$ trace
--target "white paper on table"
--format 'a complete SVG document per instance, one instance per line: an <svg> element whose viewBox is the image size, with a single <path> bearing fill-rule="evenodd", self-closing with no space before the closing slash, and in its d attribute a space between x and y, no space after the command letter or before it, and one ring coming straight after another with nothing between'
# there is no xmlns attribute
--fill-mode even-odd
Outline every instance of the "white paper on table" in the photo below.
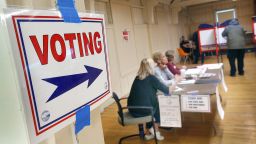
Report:
<svg viewBox="0 0 256 144"><path fill-rule="evenodd" d="M181 111L186 112L209 112L207 113L211 112L211 108L210 95L181 95Z"/></svg>
<svg viewBox="0 0 256 144"><path fill-rule="evenodd" d="M160 126L165 127L182 127L181 118L180 105L179 96L171 95L173 96L167 96L159 95L158 98L159 102L160 114Z"/></svg>
<svg viewBox="0 0 256 144"><path fill-rule="evenodd" d="M195 94L199 92L198 90L195 90L191 91L187 91L187 94Z"/></svg>
<svg viewBox="0 0 256 144"><path fill-rule="evenodd" d="M179 84L194 84L196 80L192 79L193 80L183 80L178 83Z"/></svg>
<svg viewBox="0 0 256 144"><path fill-rule="evenodd" d="M199 66L196 67L201 68L214 69L219 69L223 67L223 63L219 63L215 64L206 64Z"/></svg>
<svg viewBox="0 0 256 144"><path fill-rule="evenodd" d="M195 68L191 69L187 69L185 72L185 75L198 75L202 73L203 72L201 68Z"/></svg>
<svg viewBox="0 0 256 144"><path fill-rule="evenodd" d="M216 99L217 109L220 117L223 121L225 113L221 103L220 98L218 87L217 85L216 88Z"/></svg>
<svg viewBox="0 0 256 144"><path fill-rule="evenodd" d="M184 90L183 89L177 86L176 86L174 91L176 92L180 91Z"/></svg>
<svg viewBox="0 0 256 144"><path fill-rule="evenodd" d="M222 68L221 70L221 77L222 85L224 89L225 92L229 91L228 90L224 77L224 73Z"/></svg>

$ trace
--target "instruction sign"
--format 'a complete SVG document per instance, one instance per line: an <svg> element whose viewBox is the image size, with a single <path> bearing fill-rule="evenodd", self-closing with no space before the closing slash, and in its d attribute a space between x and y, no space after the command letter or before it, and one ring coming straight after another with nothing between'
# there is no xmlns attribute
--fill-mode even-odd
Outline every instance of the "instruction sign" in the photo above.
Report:
<svg viewBox="0 0 256 144"><path fill-rule="evenodd" d="M210 95L181 95L181 111L184 112L211 112L210 101Z"/></svg>
<svg viewBox="0 0 256 144"><path fill-rule="evenodd" d="M179 100L179 96L158 96L160 111L160 125L163 127L182 127L181 119L180 104Z"/></svg>
<svg viewBox="0 0 256 144"><path fill-rule="evenodd" d="M92 111L110 97L110 84L108 58L106 40L105 28L103 15L95 14L79 14L82 23L64 23L58 11L21 10L5 9L6 20L6 24L8 28L12 48L12 52L15 60L20 81L22 101L25 112L31 143L37 143L74 121L74 115L78 109L86 105L90 105Z"/></svg>

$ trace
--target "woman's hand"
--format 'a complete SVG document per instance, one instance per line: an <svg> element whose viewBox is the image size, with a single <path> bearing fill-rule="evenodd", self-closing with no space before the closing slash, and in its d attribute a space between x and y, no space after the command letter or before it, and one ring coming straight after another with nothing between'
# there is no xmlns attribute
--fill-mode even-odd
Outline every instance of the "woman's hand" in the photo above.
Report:
<svg viewBox="0 0 256 144"><path fill-rule="evenodd" d="M175 75L175 82L177 83L181 81L183 79L181 75Z"/></svg>
<svg viewBox="0 0 256 144"><path fill-rule="evenodd" d="M171 84L173 85L169 86L169 94L171 94L174 90L175 92L176 86L176 84Z"/></svg>

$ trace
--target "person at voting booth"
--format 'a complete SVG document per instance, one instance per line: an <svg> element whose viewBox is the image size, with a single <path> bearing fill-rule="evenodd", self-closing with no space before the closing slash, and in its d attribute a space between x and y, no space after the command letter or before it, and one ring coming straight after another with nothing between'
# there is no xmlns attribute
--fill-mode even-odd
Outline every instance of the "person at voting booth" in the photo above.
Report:
<svg viewBox="0 0 256 144"><path fill-rule="evenodd" d="M236 68L235 61L237 58L238 69L239 75L244 75L244 66L245 42L245 31L239 24L238 20L236 19L232 19L229 24L224 30L222 34L222 36L227 38L227 48L228 46L227 54L229 61L231 69L230 72L230 76L235 76L236 74Z"/></svg>
<svg viewBox="0 0 256 144"><path fill-rule="evenodd" d="M156 94L158 90L162 91L162 92L170 94L175 88L177 86L173 85L169 87L168 87L159 81L154 75L154 71L152 66L150 66L150 63L148 59L143 59L141 62L137 75L132 85L128 99L127 105L130 106L148 106L153 107L154 116L155 122L156 136L158 140L162 140L165 138L160 134L159 129L160 117L159 106ZM150 111L140 110L142 109L128 109L132 116L136 117L140 117L150 115ZM145 139L147 140L152 139L154 138L154 134L153 125L150 121L150 123L146 123Z"/></svg>

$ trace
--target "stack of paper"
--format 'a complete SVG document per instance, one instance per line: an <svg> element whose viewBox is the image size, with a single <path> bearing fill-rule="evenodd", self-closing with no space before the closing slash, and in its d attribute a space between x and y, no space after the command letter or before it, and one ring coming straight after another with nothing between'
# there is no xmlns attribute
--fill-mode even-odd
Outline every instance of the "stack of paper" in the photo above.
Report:
<svg viewBox="0 0 256 144"><path fill-rule="evenodd" d="M195 80L182 80L182 81L177 84L194 84L195 82Z"/></svg>
<svg viewBox="0 0 256 144"><path fill-rule="evenodd" d="M201 68L214 69L219 69L223 67L223 63L219 63L215 64L206 64L199 66L197 66L197 68Z"/></svg>

